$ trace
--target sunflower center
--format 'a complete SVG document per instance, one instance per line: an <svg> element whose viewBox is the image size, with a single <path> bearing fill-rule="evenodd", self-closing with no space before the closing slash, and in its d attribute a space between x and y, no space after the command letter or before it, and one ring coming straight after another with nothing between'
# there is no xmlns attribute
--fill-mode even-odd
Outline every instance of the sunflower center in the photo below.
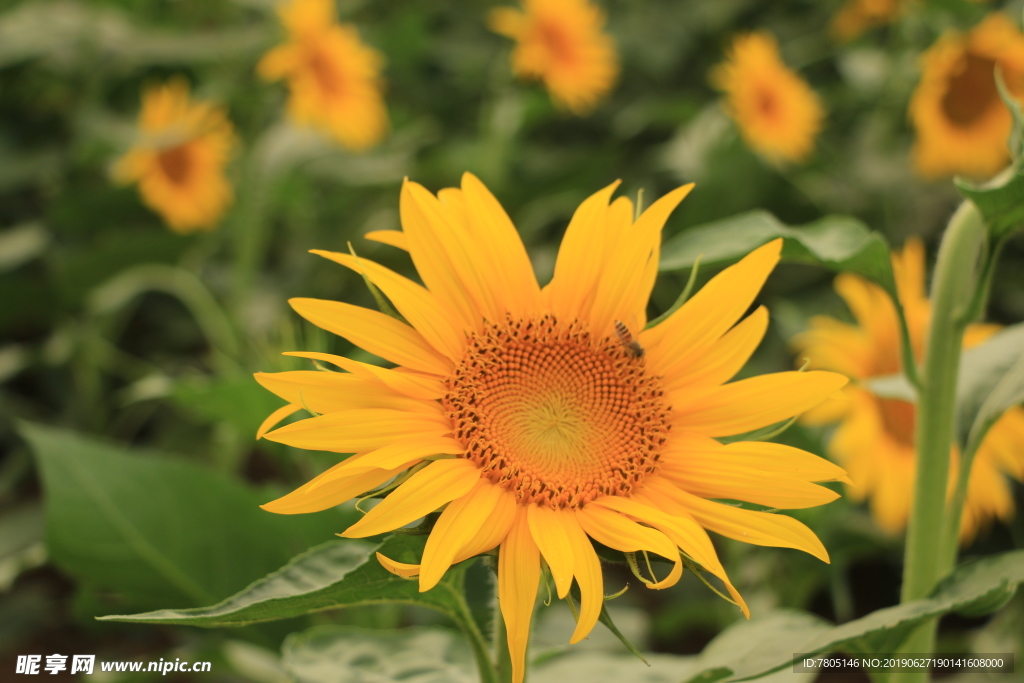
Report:
<svg viewBox="0 0 1024 683"><path fill-rule="evenodd" d="M971 126L992 107L998 105L1000 101L994 78L995 61L968 53L961 62L962 69L950 79L948 90L942 100L942 108L948 119L954 126L965 128Z"/></svg>
<svg viewBox="0 0 1024 683"><path fill-rule="evenodd" d="M499 325L487 323L482 332L471 336L465 355L447 382L447 391L442 402L457 437L466 448L465 456L482 468L484 477L514 493L522 504L535 503L555 508L578 507L602 495L625 495L656 470L660 451L669 429L668 414L659 380L645 372L645 360L613 337L595 339L576 321L564 325L551 316L530 320L509 320Z"/></svg>
<svg viewBox="0 0 1024 683"><path fill-rule="evenodd" d="M573 42L564 27L554 22L542 21L537 24L537 32L540 41L551 57L553 61L560 63L568 63L574 61L575 53L573 47Z"/></svg>
<svg viewBox="0 0 1024 683"><path fill-rule="evenodd" d="M322 48L312 48L307 55L307 64L309 69L321 90L330 95L338 95L344 90L344 79L338 68L332 62L329 55L325 54Z"/></svg>
<svg viewBox="0 0 1024 683"><path fill-rule="evenodd" d="M189 176L192 166L192 155L187 144L183 144L168 149L159 153L157 157L157 162L161 170L171 183L178 185L183 185Z"/></svg>
<svg viewBox="0 0 1024 683"><path fill-rule="evenodd" d="M755 105L756 109L761 116L767 119L776 119L779 109L779 104L776 93L768 89L758 89L755 99Z"/></svg>
<svg viewBox="0 0 1024 683"><path fill-rule="evenodd" d="M878 402L884 428L890 437L902 445L913 448L914 444L914 434L916 422L916 408L911 402L895 399L884 399L878 398Z"/></svg>

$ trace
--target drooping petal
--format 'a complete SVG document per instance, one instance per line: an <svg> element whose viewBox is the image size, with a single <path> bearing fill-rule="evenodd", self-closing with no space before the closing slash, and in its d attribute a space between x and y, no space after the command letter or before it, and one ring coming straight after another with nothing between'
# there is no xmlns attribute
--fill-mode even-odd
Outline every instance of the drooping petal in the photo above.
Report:
<svg viewBox="0 0 1024 683"><path fill-rule="evenodd" d="M787 547L805 551L823 561L829 562L828 553L816 535L803 523L784 515L747 510L707 500L686 492L657 477L651 477L646 484L650 488L687 511L703 527L720 534L749 544L777 547Z"/></svg>
<svg viewBox="0 0 1024 683"><path fill-rule="evenodd" d="M311 359L330 363L359 376L378 379L385 385L397 393L413 398L427 400L439 399L445 394L444 384L436 378L377 366L352 360L342 356L317 352L285 352L281 355Z"/></svg>
<svg viewBox="0 0 1024 683"><path fill-rule="evenodd" d="M673 408L673 428L701 433L710 436L727 436L755 430L795 416L821 403L848 383L848 379L836 373L821 371L797 372L793 371L763 375L741 380L703 391L677 392L669 398Z"/></svg>
<svg viewBox="0 0 1024 683"><path fill-rule="evenodd" d="M498 565L498 600L506 628L508 645L513 671L513 683L522 683L525 676L525 661L533 612L540 580L540 554L531 532L527 518L527 509L519 507L517 516L500 547Z"/></svg>
<svg viewBox="0 0 1024 683"><path fill-rule="evenodd" d="M652 373L671 377L680 367L684 369L716 342L749 308L780 257L782 242L781 238L762 246L714 277L677 311L662 323L641 333L640 342L647 351L648 364Z"/></svg>
<svg viewBox="0 0 1024 683"><path fill-rule="evenodd" d="M423 554L420 578L420 591L426 591L436 585L450 566L461 548L472 540L482 526L487 524L504 490L481 478L467 494L452 501L441 514L430 533Z"/></svg>
<svg viewBox="0 0 1024 683"><path fill-rule="evenodd" d="M569 542L574 564L573 573L580 590L581 598L580 612L576 627L570 639L570 644L575 644L587 636L596 624L604 604L604 588L602 572L599 559L590 541L571 510L565 508L557 518L562 525Z"/></svg>
<svg viewBox="0 0 1024 683"><path fill-rule="evenodd" d="M583 529L588 535L604 545L623 552L651 551L664 557L677 565L667 579L647 585L651 588L662 589L675 584L682 573L682 564L678 550L665 534L653 528L639 524L616 512L599 505L590 505L576 510L577 519Z"/></svg>
<svg viewBox="0 0 1024 683"><path fill-rule="evenodd" d="M340 535L349 538L358 538L376 535L402 527L468 492L480 478L480 470L476 465L466 459L452 459L433 462L414 474L373 508L358 522Z"/></svg>
<svg viewBox="0 0 1024 683"><path fill-rule="evenodd" d="M447 375L452 370L451 362L439 353L412 327L382 313L341 302L312 299L295 298L288 301L299 315L321 328L345 338L354 344L394 363L436 375Z"/></svg>
<svg viewBox="0 0 1024 683"><path fill-rule="evenodd" d="M453 361L461 358L465 349L465 334L468 329L460 329L453 324L456 317L454 311L440 301L425 288L385 267L367 259L357 258L349 254L316 250L310 252L345 266L358 273L363 274L387 296L401 315L436 349Z"/></svg>
<svg viewBox="0 0 1024 683"><path fill-rule="evenodd" d="M571 542L560 517L571 512L531 504L527 509L527 518L532 536L551 571L559 598L565 598L571 586L575 561Z"/></svg>
<svg viewBox="0 0 1024 683"><path fill-rule="evenodd" d="M604 268L598 281L595 300L590 317L590 327L593 333L601 335L611 333L615 320L625 321L639 316L647 301L640 302L644 281L636 275L643 273L660 239L662 229L670 214L693 188L693 183L676 189L657 200L632 224L614 226Z"/></svg>
<svg viewBox="0 0 1024 683"><path fill-rule="evenodd" d="M360 409L327 414L289 424L265 435L267 439L298 448L346 453L358 453L381 448L396 440L420 437L438 437L450 432L451 426L443 416L426 413L416 413L387 409Z"/></svg>
<svg viewBox="0 0 1024 683"><path fill-rule="evenodd" d="M336 477L337 471L346 465L347 461L334 466L316 478L284 496L261 506L265 510L279 514L295 514L316 512L330 508L343 503L358 495L377 488L405 469L399 468L392 470L372 470L345 477ZM319 486L319 481L330 478L329 483Z"/></svg>
<svg viewBox="0 0 1024 683"><path fill-rule="evenodd" d="M382 566L388 571L400 577L410 579L419 575L420 571L420 565L416 564L411 564L398 562L386 556L379 552L374 553Z"/></svg>
<svg viewBox="0 0 1024 683"><path fill-rule="evenodd" d="M255 373L254 377L262 386L292 404L302 406L318 414L360 409L381 408L413 412L444 414L436 401L423 401L396 394L376 378L343 373L314 371L292 371L276 373Z"/></svg>

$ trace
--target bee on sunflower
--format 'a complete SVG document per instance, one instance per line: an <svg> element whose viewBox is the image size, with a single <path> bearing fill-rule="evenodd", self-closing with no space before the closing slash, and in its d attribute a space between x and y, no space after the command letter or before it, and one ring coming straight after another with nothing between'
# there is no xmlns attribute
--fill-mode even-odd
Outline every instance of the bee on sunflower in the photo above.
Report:
<svg viewBox="0 0 1024 683"><path fill-rule="evenodd" d="M724 445L715 438L741 434L792 418L836 393L848 380L833 371L783 372L730 382L759 344L769 323L765 307L745 315L780 257L781 239L765 245L722 272L660 324L645 330L647 302L656 277L662 226L693 185L681 187L659 199L637 218L629 198L611 199L617 182L589 197L575 212L563 238L551 283L540 288L523 244L502 206L476 177L466 173L460 186L433 194L413 181L403 184L400 203L401 231L372 233L374 239L408 250L424 286L375 263L344 253L314 252L366 276L393 304L401 319L341 302L294 298L290 304L305 319L396 365L388 369L325 353L293 352L288 354L333 364L347 372L300 371L257 375L258 382L288 402L265 422L258 435L293 447L355 454L264 508L287 515L324 510L385 484L391 492L341 536L358 539L395 530L440 509L418 565L377 556L392 573L417 578L422 592L433 588L451 565L497 548L498 596L517 682L523 680L529 630L543 568L549 569L560 599L577 583L581 600L573 644L587 636L598 620L604 601L602 570L593 541L626 553L650 552L670 560L672 571L647 585L660 589L678 582L687 558L718 578L745 615L749 609L725 572L706 531L756 545L797 548L828 562L826 549L810 529L791 517L716 502L723 498L777 508L804 508L828 503L839 495L815 482L845 480L842 468L789 445L744 441ZM302 406L317 415L270 431L279 421ZM621 321L636 321L627 344L622 338Z"/></svg>

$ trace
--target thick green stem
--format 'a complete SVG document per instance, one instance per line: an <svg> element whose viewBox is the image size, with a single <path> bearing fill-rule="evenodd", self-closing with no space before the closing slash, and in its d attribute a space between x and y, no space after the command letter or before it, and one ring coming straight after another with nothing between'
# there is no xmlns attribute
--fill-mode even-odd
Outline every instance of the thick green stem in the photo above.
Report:
<svg viewBox="0 0 1024 683"><path fill-rule="evenodd" d="M462 593L452 592L459 607L459 613L454 616L456 623L467 637L479 670L481 683L501 683L504 679L500 679L492 661L490 649L487 642L475 621Z"/></svg>
<svg viewBox="0 0 1024 683"><path fill-rule="evenodd" d="M978 281L979 258L985 246L986 236L981 215L971 201L965 201L953 216L942 240L932 285L932 312L921 379L923 388L920 394L915 437L917 448L915 490L907 537L901 601L906 602L926 597L939 580L952 569L954 558L944 556L942 545L951 449L954 435L954 409L960 356L967 315ZM932 620L925 623L911 634L903 648L905 652L929 653L934 650L936 621ZM905 675L904 680L927 680L927 673Z"/></svg>

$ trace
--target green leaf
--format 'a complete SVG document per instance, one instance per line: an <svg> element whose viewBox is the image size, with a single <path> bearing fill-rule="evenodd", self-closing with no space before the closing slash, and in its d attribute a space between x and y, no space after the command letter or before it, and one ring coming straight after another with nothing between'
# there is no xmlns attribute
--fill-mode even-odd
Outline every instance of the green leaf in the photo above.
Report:
<svg viewBox="0 0 1024 683"><path fill-rule="evenodd" d="M292 555L344 528L351 520L333 510L315 515L279 516L258 509L267 497L193 463L150 452L125 449L52 428L26 424L20 429L35 453L45 492L46 542L53 561L73 575L112 590L132 606L149 607L171 603L190 605L211 603L238 590L284 563Z"/></svg>
<svg viewBox="0 0 1024 683"><path fill-rule="evenodd" d="M960 380L957 391L957 433L961 448L966 452L970 446L971 453L980 443L988 429L1007 409L1024 401L1024 322L1003 329L982 344L967 351L962 355L959 372Z"/></svg>
<svg viewBox="0 0 1024 683"><path fill-rule="evenodd" d="M689 269L700 256L703 265L720 265L738 260L758 247L779 237L784 239L783 260L819 265L838 271L849 271L863 276L877 283L895 297L895 283L890 262L888 245L882 236L854 218L845 216L827 216L803 226L791 227L784 224L768 212L757 210L688 229L667 241L662 247L660 271Z"/></svg>
<svg viewBox="0 0 1024 683"><path fill-rule="evenodd" d="M215 605L194 609L164 610L132 615L112 615L102 619L143 623L184 624L210 627L237 626L258 622L283 619L321 610L381 602L411 603L433 608L450 615L456 615L461 608L463 575L469 563L463 563L449 570L440 584L429 591L420 594L417 581L397 577L382 567L375 557L376 550L399 562L417 563L422 555L425 537L397 535L388 538L377 548L365 541L347 540L324 543L296 557L282 568L255 582L240 592Z"/></svg>
<svg viewBox="0 0 1024 683"><path fill-rule="evenodd" d="M978 184L962 178L956 178L954 182L961 195L966 199L972 200L983 216L993 241L999 241L1024 226L1024 164L1016 163L987 182Z"/></svg>
<svg viewBox="0 0 1024 683"><path fill-rule="evenodd" d="M862 618L836 626L810 614L789 611L776 613L757 620L736 623L714 639L699 657L695 671L684 679L685 683L712 683L719 680L744 680L765 675L790 666L795 654L809 654L843 650L866 653L895 651L911 630L924 620L952 612L976 615L992 611L1005 603L1024 579L1024 549L977 559L960 566L935 589L930 597L876 611Z"/></svg>
<svg viewBox="0 0 1024 683"><path fill-rule="evenodd" d="M251 439L265 418L283 403L278 397L262 389L250 375L226 378L211 381L197 378L174 383L170 398L181 411L203 422L227 422Z"/></svg>
<svg viewBox="0 0 1024 683"><path fill-rule="evenodd" d="M282 647L284 667L297 683L367 683L371 681L401 681L405 683L474 683L477 678L470 650L458 634L438 628L414 628L399 630L377 630L338 626L322 626L288 636Z"/></svg>

